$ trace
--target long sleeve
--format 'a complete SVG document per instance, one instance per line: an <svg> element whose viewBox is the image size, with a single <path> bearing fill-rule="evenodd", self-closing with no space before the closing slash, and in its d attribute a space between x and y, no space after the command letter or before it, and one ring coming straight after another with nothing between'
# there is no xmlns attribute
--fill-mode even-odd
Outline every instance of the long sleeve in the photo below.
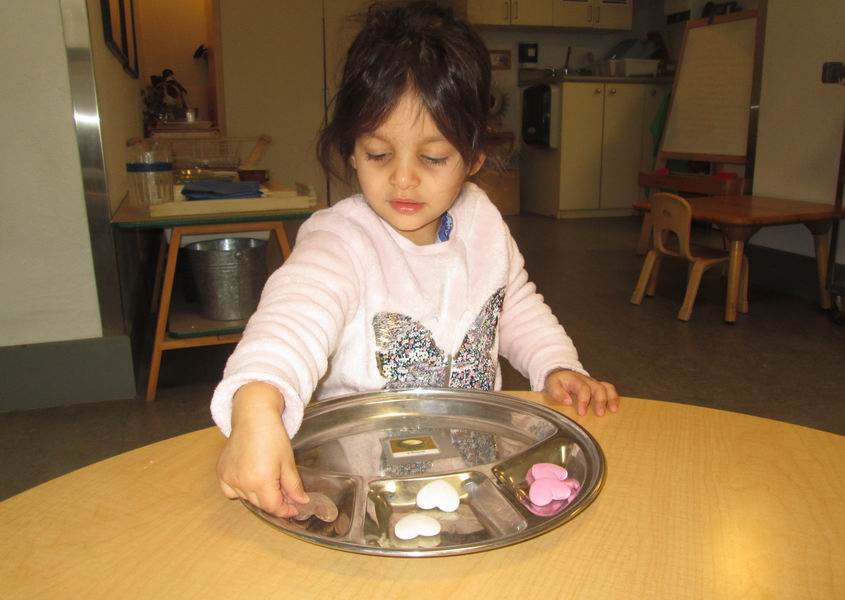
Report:
<svg viewBox="0 0 845 600"><path fill-rule="evenodd" d="M337 346L345 324L357 309L361 276L360 265L339 235L318 229L300 237L291 256L268 280L256 311L247 324L242 339L228 361L223 376L213 395L211 407L213 419L225 435L231 434L232 397L243 384L255 381L266 382L276 387L284 397L285 405L282 420L289 435L293 436L301 425L304 409L320 379L327 371L329 358Z"/></svg>
<svg viewBox="0 0 845 600"><path fill-rule="evenodd" d="M509 269L505 297L499 327L500 346L499 351L512 365L529 378L532 390L542 390L548 373L557 368L564 368L587 374L580 362L574 344L529 279L524 266L524 260L509 232L507 232Z"/></svg>

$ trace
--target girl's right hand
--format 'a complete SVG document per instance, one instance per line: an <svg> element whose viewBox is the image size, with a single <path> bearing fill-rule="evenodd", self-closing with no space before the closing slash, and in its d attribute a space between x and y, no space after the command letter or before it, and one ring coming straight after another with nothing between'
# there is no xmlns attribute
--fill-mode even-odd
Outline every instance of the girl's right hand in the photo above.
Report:
<svg viewBox="0 0 845 600"><path fill-rule="evenodd" d="M219 458L217 470L219 481L224 494L231 499L241 498L275 516L287 518L297 514L296 505L308 502L295 462L290 440L281 420L284 403L282 396L273 386L259 382L243 385L233 397L232 432Z"/></svg>

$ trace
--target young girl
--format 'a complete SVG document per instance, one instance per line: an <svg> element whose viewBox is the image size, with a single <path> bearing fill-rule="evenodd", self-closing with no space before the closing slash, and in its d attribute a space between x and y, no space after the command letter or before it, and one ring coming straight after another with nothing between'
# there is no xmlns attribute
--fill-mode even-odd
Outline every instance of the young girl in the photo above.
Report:
<svg viewBox="0 0 845 600"><path fill-rule="evenodd" d="M321 134L318 153L326 170L335 153L356 176L362 192L314 214L300 229L293 254L268 280L260 302L227 366L211 402L212 415L228 440L219 460L218 475L225 495L242 498L282 518L296 514L296 504L307 502L289 442L300 426L305 405L313 395L323 398L367 390L425 386L492 390L500 388L499 354L529 378L532 386L584 414L591 402L597 415L617 411L618 397L612 384L594 380L583 370L572 342L527 277L522 256L497 210L479 188L465 180L480 170L493 140L488 124L490 65L487 47L471 27L436 2L372 5L362 30L350 47L332 119Z"/></svg>

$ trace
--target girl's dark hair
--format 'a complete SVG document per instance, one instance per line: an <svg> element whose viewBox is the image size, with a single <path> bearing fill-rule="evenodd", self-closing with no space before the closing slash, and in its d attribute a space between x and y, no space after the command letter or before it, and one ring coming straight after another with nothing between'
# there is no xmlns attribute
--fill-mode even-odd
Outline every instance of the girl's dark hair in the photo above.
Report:
<svg viewBox="0 0 845 600"><path fill-rule="evenodd" d="M497 141L488 124L491 76L489 53L483 41L469 24L456 16L451 8L439 2L420 0L409 2L381 2L371 5L366 13L363 27L349 48L340 87L333 101L335 113L321 132L317 148L318 159L327 173L349 177L349 163L357 137L374 131L387 119L405 91L415 92L441 132L458 151L466 165L473 165L481 154L489 152ZM333 151L337 152L345 167L342 175L333 168Z"/></svg>

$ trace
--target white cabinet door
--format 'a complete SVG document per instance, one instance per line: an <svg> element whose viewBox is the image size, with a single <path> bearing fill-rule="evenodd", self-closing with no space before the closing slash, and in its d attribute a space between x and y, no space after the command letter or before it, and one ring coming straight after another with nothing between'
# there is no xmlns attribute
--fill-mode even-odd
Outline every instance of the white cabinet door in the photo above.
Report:
<svg viewBox="0 0 845 600"><path fill-rule="evenodd" d="M512 25L537 26L549 26L553 25L553 5L552 0L511 0L510 5L510 21Z"/></svg>
<svg viewBox="0 0 845 600"><path fill-rule="evenodd" d="M605 87L601 167L601 177L600 208L630 208L638 196L637 178L641 163L643 122L643 104L646 85L639 84L618 84L606 83Z"/></svg>
<svg viewBox="0 0 845 600"><path fill-rule="evenodd" d="M470 22L479 25L509 25L532 26L553 26L553 0L467 0L467 17Z"/></svg>
<svg viewBox="0 0 845 600"><path fill-rule="evenodd" d="M470 23L481 25L508 25L510 21L511 4L510 0L467 0L467 17Z"/></svg>
<svg viewBox="0 0 845 600"><path fill-rule="evenodd" d="M602 133L604 85L600 83L577 83L564 83L562 87L561 144L561 167L560 210L595 209L600 208L600 191L602 156Z"/></svg>
<svg viewBox="0 0 845 600"><path fill-rule="evenodd" d="M588 28L592 27L593 7L593 0L554 0L553 5L553 25L560 27L569 27Z"/></svg>
<svg viewBox="0 0 845 600"><path fill-rule="evenodd" d="M561 27L588 28L594 28L628 30L632 29L633 0L554 0L553 7L553 25Z"/></svg>
<svg viewBox="0 0 845 600"><path fill-rule="evenodd" d="M633 0L594 0L594 15L593 26L599 28L605 29L628 30L632 29L633 5Z"/></svg>

